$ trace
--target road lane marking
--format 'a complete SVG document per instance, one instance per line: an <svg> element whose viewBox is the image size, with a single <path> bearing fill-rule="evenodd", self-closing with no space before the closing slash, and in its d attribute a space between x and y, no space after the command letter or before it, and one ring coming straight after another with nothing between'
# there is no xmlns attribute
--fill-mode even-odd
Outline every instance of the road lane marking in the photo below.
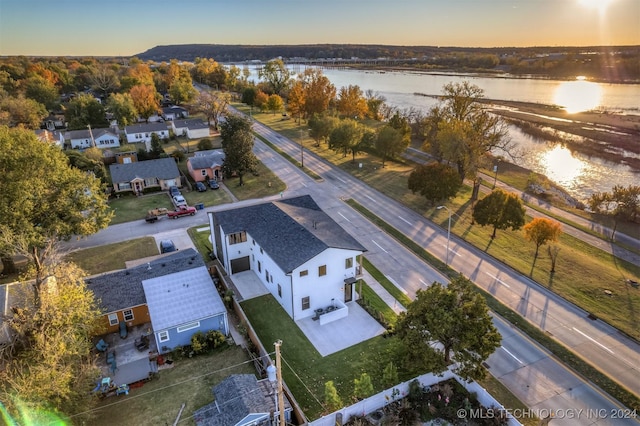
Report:
<svg viewBox="0 0 640 426"><path fill-rule="evenodd" d="M372 201L375 202L376 202L376 200L369 196L365 194L363 195Z"/></svg>
<svg viewBox="0 0 640 426"><path fill-rule="evenodd" d="M594 343L598 345L612 354L614 354L614 352L610 349L597 341L591 337L574 327L573 326L573 330L577 332L593 342Z"/></svg>
<svg viewBox="0 0 640 426"><path fill-rule="evenodd" d="M352 222L340 212L338 212L339 215L344 218L347 222Z"/></svg>
<svg viewBox="0 0 640 426"><path fill-rule="evenodd" d="M523 364L523 362L519 359L503 346L500 347L509 355L515 359L518 363Z"/></svg>
<svg viewBox="0 0 640 426"><path fill-rule="evenodd" d="M386 275L384 276L393 284L397 287L400 287L398 283L393 279L390 276Z"/></svg>
<svg viewBox="0 0 640 426"><path fill-rule="evenodd" d="M508 288L510 288L510 286L495 276L485 271L485 273L496 280L496 281L505 286Z"/></svg>
<svg viewBox="0 0 640 426"><path fill-rule="evenodd" d="M428 284L424 281L421 279L419 279L420 282L426 286L428 286Z"/></svg>
<svg viewBox="0 0 640 426"><path fill-rule="evenodd" d="M399 219L410 225L414 225L412 223L400 216L398 216Z"/></svg>
<svg viewBox="0 0 640 426"><path fill-rule="evenodd" d="M343 183L347 183L346 181L337 176L334 176L334 177Z"/></svg>
<svg viewBox="0 0 640 426"><path fill-rule="evenodd" d="M307 187L307 185L303 182L300 183L305 187Z"/></svg>
<svg viewBox="0 0 640 426"><path fill-rule="evenodd" d="M374 240L372 239L371 241L383 251L386 253L388 253L387 251Z"/></svg>

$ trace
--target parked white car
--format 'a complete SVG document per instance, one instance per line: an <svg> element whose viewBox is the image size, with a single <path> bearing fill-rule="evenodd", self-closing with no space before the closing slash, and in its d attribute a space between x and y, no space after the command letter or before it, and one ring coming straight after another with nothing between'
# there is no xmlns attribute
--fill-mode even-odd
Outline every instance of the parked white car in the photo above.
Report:
<svg viewBox="0 0 640 426"><path fill-rule="evenodd" d="M173 202L176 207L183 206L187 206L187 203L185 199L182 195L176 195L172 197Z"/></svg>

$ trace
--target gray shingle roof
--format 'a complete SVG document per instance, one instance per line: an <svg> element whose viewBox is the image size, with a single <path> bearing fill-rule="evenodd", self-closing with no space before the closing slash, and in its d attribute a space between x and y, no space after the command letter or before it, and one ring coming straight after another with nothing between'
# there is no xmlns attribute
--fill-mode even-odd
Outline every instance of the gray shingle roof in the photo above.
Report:
<svg viewBox="0 0 640 426"><path fill-rule="evenodd" d="M204 156L195 156L188 159L193 169L205 169L210 168L221 167L225 158L224 152L221 149L217 152Z"/></svg>
<svg viewBox="0 0 640 426"><path fill-rule="evenodd" d="M96 298L100 300L100 305L104 313L113 312L147 303L142 282L146 280L161 276L204 266L202 258L194 249L187 249L151 262L147 265L142 265L124 270L111 272L88 278L86 281L88 289L92 291Z"/></svg>
<svg viewBox="0 0 640 426"><path fill-rule="evenodd" d="M150 123L143 123L131 125L125 127L125 134L145 133L158 132L163 131L167 131L168 127L166 123L158 122L154 122Z"/></svg>
<svg viewBox="0 0 640 426"><path fill-rule="evenodd" d="M130 182L136 178L146 179L147 178L170 179L179 177L179 170L173 158L163 158L159 159L143 161L126 164L113 164L109 167L113 183Z"/></svg>
<svg viewBox="0 0 640 426"><path fill-rule="evenodd" d="M95 139L105 134L110 134L118 137L117 132L109 128L98 128L90 130L91 132L87 129L76 130L68 131L64 137L69 140L80 139L90 139L92 134Z"/></svg>
<svg viewBox="0 0 640 426"><path fill-rule="evenodd" d="M213 388L215 402L199 409L194 412L194 419L197 426L227 426L236 424L250 414L275 412L275 397L271 394L270 383L264 380L258 382L255 376L251 374L236 374L228 377ZM288 401L285 397L285 409L289 411L291 407Z"/></svg>
<svg viewBox="0 0 640 426"><path fill-rule="evenodd" d="M142 284L147 301L147 304L153 325L154 331L166 330L178 326L211 317L226 312L225 307L215 287L207 268L204 266L144 280Z"/></svg>
<svg viewBox="0 0 640 426"><path fill-rule="evenodd" d="M174 121L174 126L177 128L184 128L182 127L188 128L192 130L199 129L208 128L209 126L200 119L179 119Z"/></svg>
<svg viewBox="0 0 640 426"><path fill-rule="evenodd" d="M361 251L367 251L364 247L331 218L319 208L311 196L306 195L298 197L278 200L272 202L214 213L214 222L221 226L225 234L245 231L260 245L285 273L290 273L297 267L329 248L337 248Z"/></svg>

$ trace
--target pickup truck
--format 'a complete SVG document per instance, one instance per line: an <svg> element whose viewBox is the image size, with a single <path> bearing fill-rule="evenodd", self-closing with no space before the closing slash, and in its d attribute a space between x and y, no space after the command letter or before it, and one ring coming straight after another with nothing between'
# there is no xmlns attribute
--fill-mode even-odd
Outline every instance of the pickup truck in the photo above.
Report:
<svg viewBox="0 0 640 426"><path fill-rule="evenodd" d="M190 215L192 216L196 214L196 208L188 206L180 206L174 211L170 211L167 213L167 217L171 219L176 219L181 216Z"/></svg>
<svg viewBox="0 0 640 426"><path fill-rule="evenodd" d="M162 217L167 215L169 211L167 208L158 208L150 210L149 210L145 218L145 222L151 223L155 222Z"/></svg>

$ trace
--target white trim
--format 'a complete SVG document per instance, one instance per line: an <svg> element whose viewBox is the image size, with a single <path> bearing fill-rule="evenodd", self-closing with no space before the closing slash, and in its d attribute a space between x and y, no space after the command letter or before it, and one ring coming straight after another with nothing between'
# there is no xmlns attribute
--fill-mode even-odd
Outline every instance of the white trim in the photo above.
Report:
<svg viewBox="0 0 640 426"><path fill-rule="evenodd" d="M158 341L161 342L165 342L170 340L169 336L169 332L166 330L158 332Z"/></svg>
<svg viewBox="0 0 640 426"><path fill-rule="evenodd" d="M112 326L117 325L119 322L117 313L111 313L109 314L108 315L109 325Z"/></svg>
<svg viewBox="0 0 640 426"><path fill-rule="evenodd" d="M133 309L127 309L122 311L124 321L133 321L135 317L134 316ZM129 314L126 313L128 312ZM128 318L129 317L131 318Z"/></svg>
<svg viewBox="0 0 640 426"><path fill-rule="evenodd" d="M200 327L200 322L198 321L190 323L189 323L182 326L176 328L176 330L179 334L180 333L193 329Z"/></svg>

